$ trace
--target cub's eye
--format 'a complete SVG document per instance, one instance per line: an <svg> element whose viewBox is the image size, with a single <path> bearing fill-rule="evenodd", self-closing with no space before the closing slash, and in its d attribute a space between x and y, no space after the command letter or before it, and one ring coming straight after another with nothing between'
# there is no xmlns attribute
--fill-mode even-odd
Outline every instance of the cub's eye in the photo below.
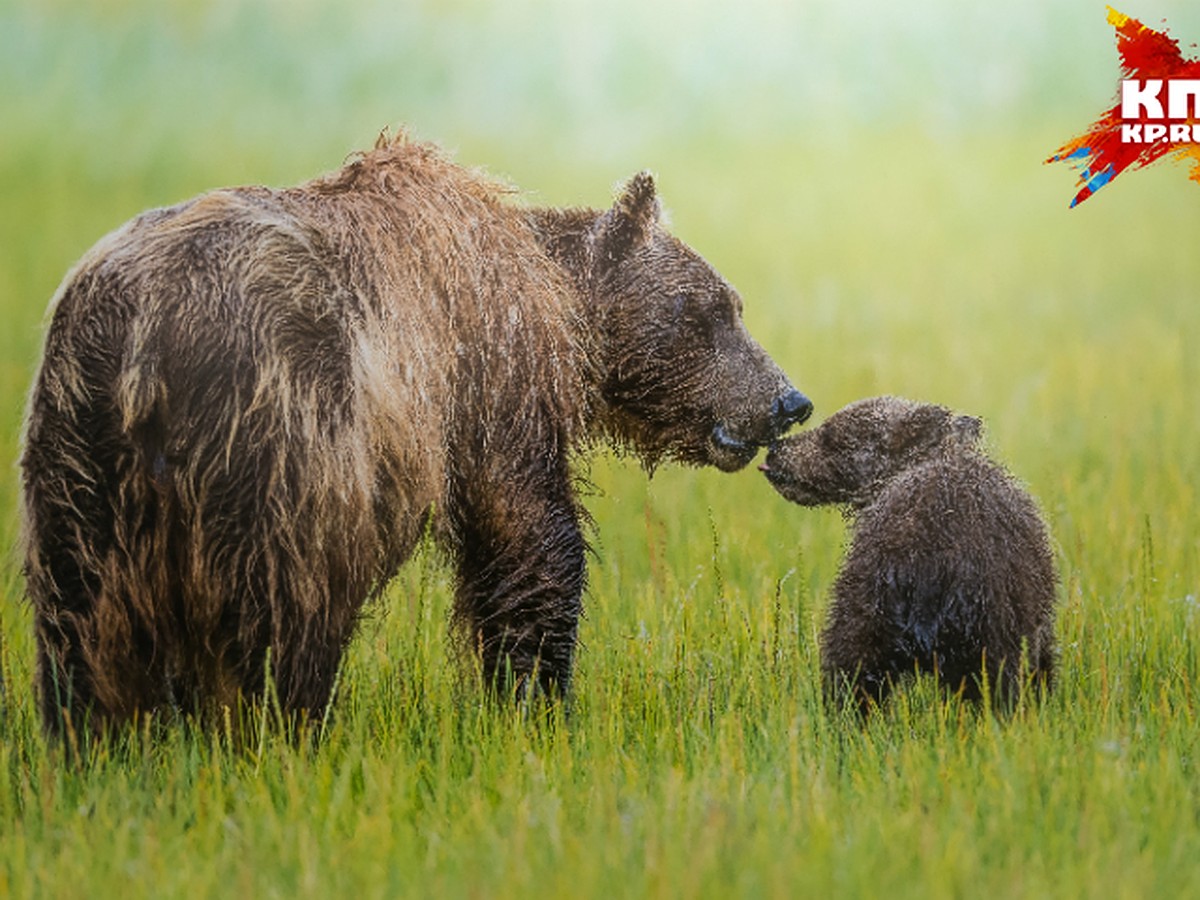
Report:
<svg viewBox="0 0 1200 900"><path fill-rule="evenodd" d="M672 314L675 319L680 318L684 313L687 305L688 297L687 292L677 292L673 299L673 310Z"/></svg>

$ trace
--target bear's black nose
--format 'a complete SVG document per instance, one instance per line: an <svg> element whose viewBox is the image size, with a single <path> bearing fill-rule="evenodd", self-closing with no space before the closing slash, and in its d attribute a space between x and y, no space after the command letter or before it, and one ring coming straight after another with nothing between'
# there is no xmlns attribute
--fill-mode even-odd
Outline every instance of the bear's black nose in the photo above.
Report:
<svg viewBox="0 0 1200 900"><path fill-rule="evenodd" d="M813 410L813 404L804 394L797 390L793 389L774 400L772 411L773 422L777 432L781 434L793 425L801 423L808 419Z"/></svg>

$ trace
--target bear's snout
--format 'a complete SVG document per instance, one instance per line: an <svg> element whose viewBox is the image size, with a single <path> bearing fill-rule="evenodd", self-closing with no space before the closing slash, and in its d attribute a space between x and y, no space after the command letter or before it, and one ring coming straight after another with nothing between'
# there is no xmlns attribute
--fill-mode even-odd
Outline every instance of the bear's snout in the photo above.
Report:
<svg viewBox="0 0 1200 900"><path fill-rule="evenodd" d="M792 477L787 468L781 461L781 449L779 443L772 443L764 461L758 468L771 483L778 486L791 481Z"/></svg>
<svg viewBox="0 0 1200 900"><path fill-rule="evenodd" d="M772 428L775 436L781 435L794 425L800 424L807 420L813 412L813 403L801 392L793 388L776 399L772 405L771 416Z"/></svg>
<svg viewBox="0 0 1200 900"><path fill-rule="evenodd" d="M804 506L820 505L827 502L833 502L834 498L827 496L822 484L826 476L818 460L813 453L813 432L807 432L770 443L764 463L758 468L779 494L789 501Z"/></svg>

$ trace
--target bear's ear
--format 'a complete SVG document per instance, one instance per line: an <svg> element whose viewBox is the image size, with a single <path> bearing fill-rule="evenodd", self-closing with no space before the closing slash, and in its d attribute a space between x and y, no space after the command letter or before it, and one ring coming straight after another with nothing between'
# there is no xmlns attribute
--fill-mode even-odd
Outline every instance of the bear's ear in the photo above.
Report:
<svg viewBox="0 0 1200 900"><path fill-rule="evenodd" d="M923 456L935 450L951 432L951 412L944 407L934 404L920 403L901 410L898 420L893 420L888 449L889 454L895 457L915 455Z"/></svg>
<svg viewBox="0 0 1200 900"><path fill-rule="evenodd" d="M615 264L649 241L661 211L653 176L646 170L633 176L625 186L612 208L599 217L597 224L597 238L598 258L603 266Z"/></svg>
<svg viewBox="0 0 1200 900"><path fill-rule="evenodd" d="M955 416L952 427L955 435L963 444L974 445L981 439L983 426L982 418L966 415Z"/></svg>

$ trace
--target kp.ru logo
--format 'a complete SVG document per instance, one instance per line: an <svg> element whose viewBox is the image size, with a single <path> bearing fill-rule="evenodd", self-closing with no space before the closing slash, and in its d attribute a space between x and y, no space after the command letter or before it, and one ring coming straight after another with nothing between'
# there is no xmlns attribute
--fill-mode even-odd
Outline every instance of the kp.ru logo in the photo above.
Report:
<svg viewBox="0 0 1200 900"><path fill-rule="evenodd" d="M1121 81L1121 143L1200 143L1200 124L1196 124L1197 114L1197 101L1200 96L1200 79L1147 79L1143 82L1135 78ZM1164 83L1167 87L1168 104L1166 114L1160 98ZM1168 124L1160 121L1164 119L1177 120Z"/></svg>
<svg viewBox="0 0 1200 900"><path fill-rule="evenodd" d="M1143 167L1169 153L1193 162L1190 179L1200 182L1200 59L1184 60L1177 41L1109 7L1107 21L1115 27L1122 72L1120 103L1112 108L1084 134L1067 143L1045 162L1067 160L1080 167L1080 189L1070 204L1076 207L1127 168Z"/></svg>

